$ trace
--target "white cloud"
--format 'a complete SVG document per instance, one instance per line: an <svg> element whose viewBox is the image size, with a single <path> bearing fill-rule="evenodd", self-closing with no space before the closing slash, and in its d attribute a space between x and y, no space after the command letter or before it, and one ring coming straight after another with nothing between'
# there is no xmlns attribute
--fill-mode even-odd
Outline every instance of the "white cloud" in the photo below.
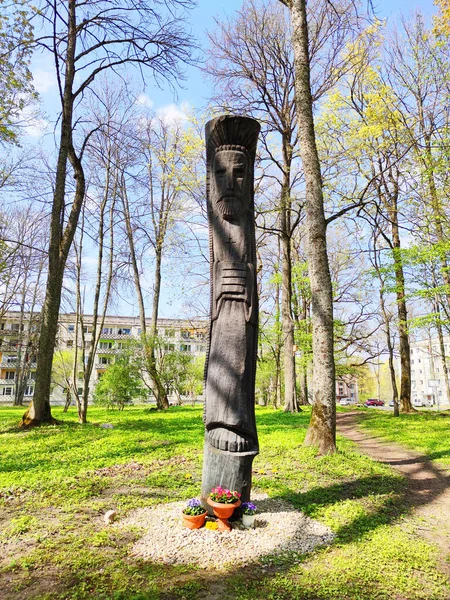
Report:
<svg viewBox="0 0 450 600"><path fill-rule="evenodd" d="M34 138L38 138L43 136L47 132L49 128L49 122L45 119L38 115L38 114L34 107L26 107L21 113L21 119L24 124L24 130L27 135Z"/></svg>
<svg viewBox="0 0 450 600"><path fill-rule="evenodd" d="M168 125L178 123L185 123L188 119L188 114L190 111L190 105L187 103L182 103L181 105L171 104L166 105L158 109L157 112L158 116Z"/></svg>
<svg viewBox="0 0 450 600"><path fill-rule="evenodd" d="M136 102L136 104L149 108L153 108L154 103L150 98L149 96L143 93L142 93L137 97Z"/></svg>

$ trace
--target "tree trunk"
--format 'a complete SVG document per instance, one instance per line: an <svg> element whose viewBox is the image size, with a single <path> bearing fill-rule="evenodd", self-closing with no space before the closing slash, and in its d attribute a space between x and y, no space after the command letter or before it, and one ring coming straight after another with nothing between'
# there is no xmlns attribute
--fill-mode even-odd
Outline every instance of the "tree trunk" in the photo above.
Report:
<svg viewBox="0 0 450 600"><path fill-rule="evenodd" d="M394 349L391 336L389 318L385 304L383 287L384 283L381 278L379 271L378 274L380 281L380 305L385 325L386 340L388 349L388 360L391 382L394 406L394 416L399 417L399 402L394 361Z"/></svg>
<svg viewBox="0 0 450 600"><path fill-rule="evenodd" d="M300 381L301 395L300 404L306 406L309 404L308 395L308 363L305 356L305 349L303 349L303 363L301 373ZM300 319L304 324L303 328L306 334L308 330L308 324L307 320L308 314L308 302L306 297L303 297L302 302L301 311L301 315Z"/></svg>
<svg viewBox="0 0 450 600"><path fill-rule="evenodd" d="M282 321L283 343L284 365L284 408L285 412L298 412L298 404L296 394L296 381L295 366L294 343L294 326L291 311L292 294L291 271L291 248L289 217L289 205L290 201L288 188L283 186L282 194L281 221L282 261Z"/></svg>
<svg viewBox="0 0 450 600"><path fill-rule="evenodd" d="M313 405L311 419L305 441L306 445L318 446L320 454L336 452L336 423L335 372L333 338L333 314L332 287L327 253L326 234L326 222L324 212L321 169L316 146L310 82L310 70L308 48L308 31L305 0L292 0L291 5L294 56L296 76L295 86L301 157L305 176L306 188L306 223L308 234L307 242L308 262L312 300L313 356Z"/></svg>
<svg viewBox="0 0 450 600"><path fill-rule="evenodd" d="M87 412L91 378L94 367L95 359L104 324L109 301L113 274L114 254L114 214L115 200L117 193L117 177L115 177L113 189L111 191L111 149L109 144L108 146L107 161L105 179L105 188L99 211L98 240L99 246L97 264L97 277L94 297L91 340L87 360L83 360L84 374L84 380L82 397L78 412L79 422L83 424L87 422ZM110 236L108 270L106 280L103 305L101 313L99 316L99 308L102 283L104 275L103 270L104 243L105 231L105 216L108 200L112 196L109 214L109 226Z"/></svg>
<svg viewBox="0 0 450 600"><path fill-rule="evenodd" d="M275 362L275 372L273 392L273 404L274 408L278 408L281 403L281 350L280 327L280 285L277 278L275 301L275 337L276 335L274 352Z"/></svg>
<svg viewBox="0 0 450 600"><path fill-rule="evenodd" d="M155 278L153 298L152 308L151 329L151 344L148 359L148 364L149 372L155 387L155 393L157 408L166 410L165 409L169 408L169 402L164 387L161 382L157 369L155 353L155 345L157 334L157 326L159 306L161 283L162 246L157 239L156 247L155 268Z"/></svg>
<svg viewBox="0 0 450 600"><path fill-rule="evenodd" d="M133 231L131 223L131 217L125 181L122 176L121 187L127 237L131 260L135 288L138 299L143 349L145 357L147 369L152 383L152 390L155 397L156 403L158 409L167 409L169 405L168 399L157 371L155 352L154 348L157 329L157 325L161 277L161 255L158 262L158 254L157 257L157 264L155 267L155 287L153 299L150 341L147 335L147 328L145 310L137 258L133 235Z"/></svg>
<svg viewBox="0 0 450 600"><path fill-rule="evenodd" d="M398 220L398 216L396 194L394 194L393 202L389 211L389 215L391 223L393 248L394 268L396 284L396 293L397 303L400 357L401 369L400 402L400 410L407 413L415 410L412 405L411 400L411 366L410 349L408 329L408 319L405 292L405 283L401 253L401 247Z"/></svg>
<svg viewBox="0 0 450 600"><path fill-rule="evenodd" d="M48 255L48 274L45 298L41 314L41 325L39 341L35 389L32 404L21 420L23 427L55 422L51 413L50 398L52 362L55 347L62 287L66 261L74 236L85 193L85 179L81 164L73 149L72 138L73 105L74 99L72 91L75 73L76 21L75 15L76 3L72 0L68 4L68 36L65 77L63 96L63 109L61 119L61 134L57 165L50 224L50 237ZM76 182L75 198L65 226L65 204L67 165L69 159L72 165Z"/></svg>

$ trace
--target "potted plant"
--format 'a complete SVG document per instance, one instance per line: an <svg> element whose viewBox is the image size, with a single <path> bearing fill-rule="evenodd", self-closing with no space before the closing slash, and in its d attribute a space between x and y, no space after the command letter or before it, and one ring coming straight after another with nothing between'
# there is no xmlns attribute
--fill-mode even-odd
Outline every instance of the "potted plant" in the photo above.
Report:
<svg viewBox="0 0 450 600"><path fill-rule="evenodd" d="M228 519L233 513L235 509L241 504L240 499L241 494L236 491L231 491L220 486L213 487L207 499L207 503L212 507L215 515L218 519L218 527L219 531L230 531L231 529Z"/></svg>
<svg viewBox="0 0 450 600"><path fill-rule="evenodd" d="M242 523L245 528L253 528L256 515L257 507L254 503L250 502L244 502L242 505Z"/></svg>
<svg viewBox="0 0 450 600"><path fill-rule="evenodd" d="M205 520L207 515L207 511L203 507L198 499L190 499L182 512L183 524L186 527L190 529L197 529L201 527L205 524Z"/></svg>

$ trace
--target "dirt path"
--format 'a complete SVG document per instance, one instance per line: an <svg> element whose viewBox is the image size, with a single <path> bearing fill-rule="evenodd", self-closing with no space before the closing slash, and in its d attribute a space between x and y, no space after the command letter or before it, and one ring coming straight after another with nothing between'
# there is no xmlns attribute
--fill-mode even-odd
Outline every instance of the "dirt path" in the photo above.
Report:
<svg viewBox="0 0 450 600"><path fill-rule="evenodd" d="M418 533L440 547L442 551L443 565L446 571L450 574L450 473L438 467L419 454L405 449L395 444L383 440L359 429L358 424L359 413L337 413L337 431L357 444L361 452L378 461L389 465L402 474L407 479L407 501L413 509L413 514L422 518Z"/></svg>

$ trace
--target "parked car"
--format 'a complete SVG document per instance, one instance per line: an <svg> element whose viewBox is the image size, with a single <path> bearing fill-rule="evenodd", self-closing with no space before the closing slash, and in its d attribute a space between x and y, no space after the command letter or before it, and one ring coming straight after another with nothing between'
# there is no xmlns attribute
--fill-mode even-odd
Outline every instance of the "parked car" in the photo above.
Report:
<svg viewBox="0 0 450 600"><path fill-rule="evenodd" d="M345 406L357 404L356 403L352 398L342 398L338 401L341 406Z"/></svg>
<svg viewBox="0 0 450 600"><path fill-rule="evenodd" d="M368 407L375 406L384 406L384 401L377 399L368 399L364 404L364 406Z"/></svg>

